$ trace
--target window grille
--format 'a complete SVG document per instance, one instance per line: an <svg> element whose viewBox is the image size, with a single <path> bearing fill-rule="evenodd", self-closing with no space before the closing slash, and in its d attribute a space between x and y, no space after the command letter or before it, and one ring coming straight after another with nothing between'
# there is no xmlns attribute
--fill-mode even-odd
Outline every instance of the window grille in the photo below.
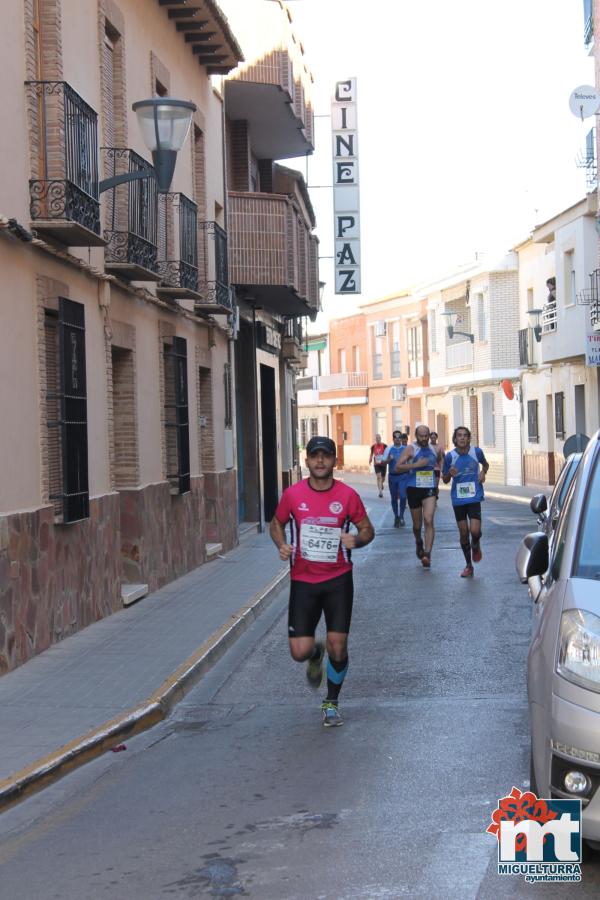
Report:
<svg viewBox="0 0 600 900"><path fill-rule="evenodd" d="M555 434L557 438L564 439L565 434L564 419L564 392L557 392L554 396L555 426Z"/></svg>
<svg viewBox="0 0 600 900"><path fill-rule="evenodd" d="M188 405L187 355L187 343L184 338L174 337L172 346L165 344L164 358L165 370L165 418L167 453L167 480L178 493L190 492L189 412Z"/></svg>
<svg viewBox="0 0 600 900"><path fill-rule="evenodd" d="M64 298L59 298L58 319L50 313L46 314L47 423L50 483L49 498L65 524L89 517L86 370L84 305Z"/></svg>
<svg viewBox="0 0 600 900"><path fill-rule="evenodd" d="M539 443L538 411L538 400L529 400L527 403L528 431L528 440L532 443Z"/></svg>

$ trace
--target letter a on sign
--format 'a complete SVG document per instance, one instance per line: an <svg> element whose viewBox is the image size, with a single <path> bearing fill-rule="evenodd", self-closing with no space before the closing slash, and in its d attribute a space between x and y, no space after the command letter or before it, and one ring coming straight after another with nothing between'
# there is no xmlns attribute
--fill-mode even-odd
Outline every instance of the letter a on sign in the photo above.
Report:
<svg viewBox="0 0 600 900"><path fill-rule="evenodd" d="M331 119L332 123L333 189L335 257L335 294L360 294L360 211L357 112L356 107L357 84L356 77L336 83L332 103Z"/></svg>

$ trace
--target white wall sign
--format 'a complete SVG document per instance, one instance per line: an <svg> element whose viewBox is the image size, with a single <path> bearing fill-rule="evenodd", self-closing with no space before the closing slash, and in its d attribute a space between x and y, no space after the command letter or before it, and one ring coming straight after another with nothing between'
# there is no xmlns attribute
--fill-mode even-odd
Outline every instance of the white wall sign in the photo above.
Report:
<svg viewBox="0 0 600 900"><path fill-rule="evenodd" d="M361 294L360 277L360 206L358 160L358 142L356 100L356 77L336 83L331 111L333 151L333 186L335 275L335 294Z"/></svg>
<svg viewBox="0 0 600 900"><path fill-rule="evenodd" d="M600 332L598 331L588 330L586 336L586 366L600 366Z"/></svg>

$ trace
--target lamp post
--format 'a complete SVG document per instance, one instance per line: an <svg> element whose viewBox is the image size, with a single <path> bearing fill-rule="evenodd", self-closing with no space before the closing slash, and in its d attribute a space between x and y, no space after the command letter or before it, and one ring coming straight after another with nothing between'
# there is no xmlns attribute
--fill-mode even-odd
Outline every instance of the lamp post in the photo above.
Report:
<svg viewBox="0 0 600 900"><path fill-rule="evenodd" d="M542 313L542 308L536 308L532 309L527 309L527 316L532 316L532 320L534 335L536 342L541 342L542 331L542 327L540 323L540 317Z"/></svg>
<svg viewBox="0 0 600 900"><path fill-rule="evenodd" d="M159 191L167 192L170 187L175 167L177 155L187 136L196 107L194 103L169 97L159 97L135 102L131 108L136 112L143 139L152 156L154 167L153 174L157 181ZM144 169L115 176L100 182L98 191L102 193L121 184L148 177L149 171Z"/></svg>
<svg viewBox="0 0 600 900"><path fill-rule="evenodd" d="M443 316L447 317L448 321L446 328L449 340L458 335L468 338L472 344L474 341L474 334L455 330L455 327L458 321L458 313L450 311L442 312Z"/></svg>

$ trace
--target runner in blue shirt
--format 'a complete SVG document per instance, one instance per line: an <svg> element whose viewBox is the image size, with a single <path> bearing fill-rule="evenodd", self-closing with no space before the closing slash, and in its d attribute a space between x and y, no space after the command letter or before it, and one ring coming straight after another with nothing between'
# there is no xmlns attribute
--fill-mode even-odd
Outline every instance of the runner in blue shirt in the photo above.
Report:
<svg viewBox="0 0 600 900"><path fill-rule="evenodd" d="M406 505L406 493L405 489L406 477L395 472L395 466L406 446L409 438L397 429L393 434L393 445L386 447L382 460L383 464L389 466L388 481L392 509L394 516L394 527L404 526L404 513Z"/></svg>
<svg viewBox="0 0 600 900"><path fill-rule="evenodd" d="M483 485L489 465L482 450L478 447L471 447L471 432L466 426L460 426L455 429L452 440L456 448L445 455L441 477L446 485L452 479L451 500L459 530L461 548L465 557L466 567L461 573L462 578L472 577L474 573L472 562L478 562L483 558L480 545L481 533L481 503L484 499Z"/></svg>
<svg viewBox="0 0 600 900"><path fill-rule="evenodd" d="M434 519L438 493L434 470L441 460L441 452L430 446L430 429L425 425L419 425L415 432L415 443L406 447L395 468L396 473L407 473L408 477L406 490L408 503L411 513L416 546L416 553L424 568L430 568L432 551L435 532ZM423 524L425 533L423 540L422 533Z"/></svg>

